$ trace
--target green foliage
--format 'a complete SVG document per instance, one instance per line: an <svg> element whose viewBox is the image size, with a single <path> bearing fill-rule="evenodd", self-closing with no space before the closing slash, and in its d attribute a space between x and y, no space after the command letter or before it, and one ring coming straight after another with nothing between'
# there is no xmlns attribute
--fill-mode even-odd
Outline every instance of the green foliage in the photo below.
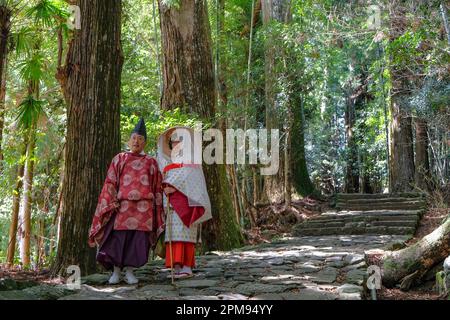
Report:
<svg viewBox="0 0 450 320"><path fill-rule="evenodd" d="M38 25L40 24L44 27L52 27L58 19L67 18L68 14L64 9L65 5L66 6L62 0L38 0L36 4L25 11L25 16L29 18L34 18L34 22Z"/></svg>
<svg viewBox="0 0 450 320"><path fill-rule="evenodd" d="M18 63L18 68L22 79L30 81L38 81L42 78L44 71L44 55L40 52L34 52L30 58L22 61Z"/></svg>
<svg viewBox="0 0 450 320"><path fill-rule="evenodd" d="M2 197L0 200L0 264L6 262L6 253L8 245L9 228L10 216L10 210L12 203L11 198L7 197Z"/></svg>
<svg viewBox="0 0 450 320"><path fill-rule="evenodd" d="M16 31L13 30L11 33L11 40L15 48L16 54L19 55L24 54L31 51L32 48L35 40L35 34L33 28L29 26L25 26Z"/></svg>
<svg viewBox="0 0 450 320"><path fill-rule="evenodd" d="M160 66L158 60L158 53L156 49L156 44L157 38L160 42L159 30L154 30L153 15L153 7L150 1L135 1L131 2L124 2L122 34L122 46L125 58L122 73L121 100L122 101L121 112L126 115L137 114L146 117L151 115L158 111L159 107L160 93ZM156 23L157 29L159 25L157 12L155 12Z"/></svg>
<svg viewBox="0 0 450 320"><path fill-rule="evenodd" d="M200 123L199 117L193 114L188 114L184 113L178 108L173 110L163 111L160 113L154 113L147 117L145 119L147 131L147 138L146 151L152 154L156 154L156 145L158 136L168 129L175 126L181 126L194 127ZM121 128L123 149L126 149L126 145L132 131L139 118L137 115L132 115L128 116L123 114L121 116Z"/></svg>
<svg viewBox="0 0 450 320"><path fill-rule="evenodd" d="M31 128L33 124L36 124L40 117L46 114L45 113L43 107L46 101L35 99L33 95L29 95L23 100L19 106L19 112L17 118L19 125L25 128Z"/></svg>

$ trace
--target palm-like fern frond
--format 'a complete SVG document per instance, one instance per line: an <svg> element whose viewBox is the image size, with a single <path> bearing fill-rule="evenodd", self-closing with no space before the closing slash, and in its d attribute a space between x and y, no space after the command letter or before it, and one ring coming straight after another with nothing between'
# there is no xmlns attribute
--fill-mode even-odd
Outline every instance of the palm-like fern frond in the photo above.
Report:
<svg viewBox="0 0 450 320"><path fill-rule="evenodd" d="M45 101L41 100L35 99L33 95L28 95L21 103L19 106L19 110L18 115L16 119L20 127L26 129L30 128L33 124L37 124L40 117L45 116L45 112L43 108Z"/></svg>
<svg viewBox="0 0 450 320"><path fill-rule="evenodd" d="M36 37L35 38L35 33L32 27L27 26L21 28L15 32L11 32L11 38L17 55L20 55L24 53L30 52L35 43Z"/></svg>
<svg viewBox="0 0 450 320"><path fill-rule="evenodd" d="M20 1L21 0L0 0L0 6L2 7L6 7L12 10L16 7L17 7Z"/></svg>
<svg viewBox="0 0 450 320"><path fill-rule="evenodd" d="M53 0L39 0L36 5L30 8L26 12L26 16L29 17L34 18L36 23L41 24L46 27L50 27L55 24L58 18L65 18L69 15L64 9L64 5L61 1Z"/></svg>
<svg viewBox="0 0 450 320"><path fill-rule="evenodd" d="M18 63L18 67L21 77L25 80L38 81L42 78L44 70L44 58L43 54L39 52L35 52L31 58L32 59L26 59Z"/></svg>

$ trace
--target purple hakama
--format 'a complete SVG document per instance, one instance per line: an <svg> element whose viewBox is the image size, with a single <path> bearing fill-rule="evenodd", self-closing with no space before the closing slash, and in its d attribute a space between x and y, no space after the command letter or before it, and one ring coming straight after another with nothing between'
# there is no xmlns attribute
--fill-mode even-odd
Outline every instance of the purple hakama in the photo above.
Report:
<svg viewBox="0 0 450 320"><path fill-rule="evenodd" d="M140 267L144 265L148 262L150 246L149 232L136 230L114 230L114 224L116 215L115 212L107 224L105 228L104 242L99 248L97 255L97 261L101 264L108 270L112 270L115 265L120 268L127 267Z"/></svg>

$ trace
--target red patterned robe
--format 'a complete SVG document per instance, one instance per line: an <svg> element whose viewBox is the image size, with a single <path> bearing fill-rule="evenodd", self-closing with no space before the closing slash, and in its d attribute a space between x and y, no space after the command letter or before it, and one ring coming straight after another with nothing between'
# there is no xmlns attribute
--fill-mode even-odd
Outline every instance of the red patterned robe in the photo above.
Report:
<svg viewBox="0 0 450 320"><path fill-rule="evenodd" d="M145 154L137 154L129 152L123 152L114 157L108 170L105 182L99 198L89 235L89 244L91 247L98 246L100 247L104 241L105 226L107 225L114 213L115 215L114 230L136 230L149 232L150 238L150 245L154 248L157 239L164 230L164 214L162 202L162 189L161 185L162 177L155 159Z"/></svg>

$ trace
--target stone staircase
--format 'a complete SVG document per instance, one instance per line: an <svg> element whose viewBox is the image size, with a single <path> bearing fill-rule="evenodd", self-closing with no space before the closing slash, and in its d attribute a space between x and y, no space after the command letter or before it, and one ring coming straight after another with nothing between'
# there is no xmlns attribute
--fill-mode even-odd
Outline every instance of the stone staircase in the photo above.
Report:
<svg viewBox="0 0 450 320"><path fill-rule="evenodd" d="M323 213L319 216L306 221L295 226L293 232L295 236L349 235L373 234L382 235L413 235L417 227L422 214L426 208L426 201L423 194L415 193L369 194L346 194L342 193L336 195L335 211L330 211Z"/></svg>

